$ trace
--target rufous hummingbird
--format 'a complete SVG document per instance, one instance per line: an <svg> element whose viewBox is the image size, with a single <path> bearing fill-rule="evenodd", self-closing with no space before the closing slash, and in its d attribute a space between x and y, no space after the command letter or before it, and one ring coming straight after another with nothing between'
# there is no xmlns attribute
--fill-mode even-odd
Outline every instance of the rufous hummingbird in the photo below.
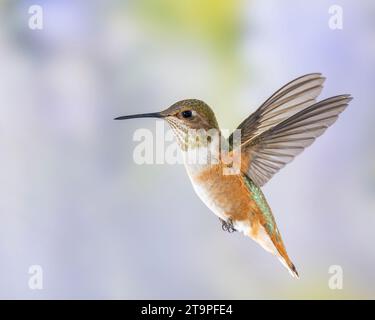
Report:
<svg viewBox="0 0 375 320"><path fill-rule="evenodd" d="M240 160L239 171L227 175L224 170L231 166L224 158L220 152L214 152L220 143L218 139L223 139L214 112L205 102L193 99L179 101L163 111L159 112L118 117L116 120L150 117L165 119L171 126L184 157L185 166L195 191L201 199L221 220L223 229L229 231L239 231L254 240L266 250L276 255L293 276L298 278L298 272L288 255L271 210L260 187L266 184L274 174L297 156L330 126L335 122L341 112L345 109L352 98L349 94L335 96L319 102L315 102L322 89L325 79L319 72L302 76L290 82L277 91L269 98L253 113L240 124L239 148L233 149L233 134L226 140L229 145L229 155L236 152ZM192 150L203 151L211 156L211 160L204 163L191 160ZM194 130L202 131L217 130L216 138L203 140L201 133L192 138L190 133Z"/></svg>

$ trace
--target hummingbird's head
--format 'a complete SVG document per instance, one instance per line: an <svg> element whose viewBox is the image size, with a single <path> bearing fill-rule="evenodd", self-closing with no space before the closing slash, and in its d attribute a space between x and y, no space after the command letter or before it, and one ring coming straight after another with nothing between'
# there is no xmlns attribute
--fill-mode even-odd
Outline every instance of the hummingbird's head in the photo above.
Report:
<svg viewBox="0 0 375 320"><path fill-rule="evenodd" d="M214 129L218 129L218 124L214 113L210 107L204 102L200 100L194 99L187 99L175 103L171 106L165 110L160 113L165 120L173 127L175 126L181 129L193 129L197 130L202 129L207 130Z"/></svg>
<svg viewBox="0 0 375 320"><path fill-rule="evenodd" d="M187 99L175 103L163 111L153 113L139 114L119 117L114 120L122 120L136 118L146 118L144 117L160 118L166 120L173 130L180 143L186 140L189 132L196 130L203 130L207 131L212 129L217 130L219 129L215 115L211 108L203 101L195 99Z"/></svg>

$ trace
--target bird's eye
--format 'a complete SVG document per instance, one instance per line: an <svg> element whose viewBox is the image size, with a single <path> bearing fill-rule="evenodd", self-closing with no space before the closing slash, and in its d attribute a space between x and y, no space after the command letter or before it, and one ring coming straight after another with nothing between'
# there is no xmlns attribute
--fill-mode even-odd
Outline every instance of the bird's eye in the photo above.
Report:
<svg viewBox="0 0 375 320"><path fill-rule="evenodd" d="M183 118L191 118L193 116L193 112L190 110L186 110L181 113Z"/></svg>

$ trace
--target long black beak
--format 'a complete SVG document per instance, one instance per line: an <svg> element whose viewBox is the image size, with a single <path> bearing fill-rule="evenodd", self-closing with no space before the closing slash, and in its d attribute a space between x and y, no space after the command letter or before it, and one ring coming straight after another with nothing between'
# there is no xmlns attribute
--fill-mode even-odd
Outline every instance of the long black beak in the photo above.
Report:
<svg viewBox="0 0 375 320"><path fill-rule="evenodd" d="M159 112L154 112L156 113L151 113L139 114L123 116L115 118L114 120L122 120L138 118L164 118L164 116Z"/></svg>

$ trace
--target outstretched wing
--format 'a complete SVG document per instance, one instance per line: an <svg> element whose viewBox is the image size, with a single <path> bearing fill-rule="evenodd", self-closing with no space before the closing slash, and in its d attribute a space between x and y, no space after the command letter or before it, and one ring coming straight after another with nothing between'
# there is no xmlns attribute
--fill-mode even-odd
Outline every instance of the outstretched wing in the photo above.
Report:
<svg viewBox="0 0 375 320"><path fill-rule="evenodd" d="M245 170L246 175L254 181L258 186L262 186L278 171L304 150L308 146L330 126L335 122L341 112L345 109L352 98L348 95L339 95L319 102L309 106L284 120L253 138L246 141L241 146L241 153L246 156L247 161Z"/></svg>
<svg viewBox="0 0 375 320"><path fill-rule="evenodd" d="M264 132L296 113L315 103L317 97L321 92L325 78L319 73L313 73L311 74L307 74L292 81L277 91L269 98L252 114L241 123L238 128L241 130L241 143L246 143L247 141ZM231 145L233 142L233 134L228 138Z"/></svg>

